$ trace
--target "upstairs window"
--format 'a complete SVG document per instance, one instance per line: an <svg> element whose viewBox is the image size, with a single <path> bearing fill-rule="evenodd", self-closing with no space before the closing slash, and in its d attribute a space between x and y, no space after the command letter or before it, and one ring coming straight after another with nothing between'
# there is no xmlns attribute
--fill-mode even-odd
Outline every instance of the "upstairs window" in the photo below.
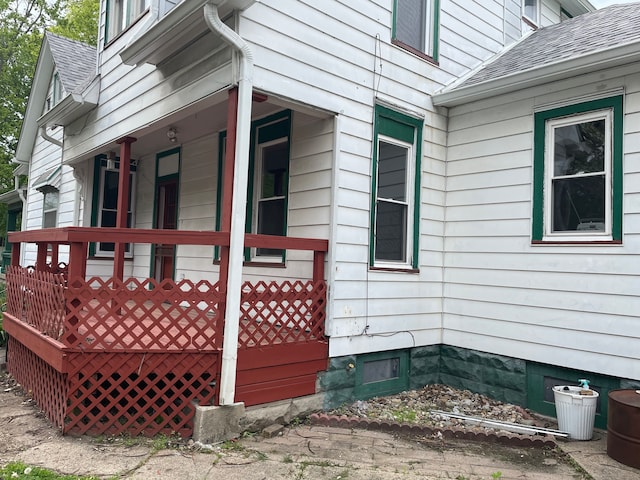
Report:
<svg viewBox="0 0 640 480"><path fill-rule="evenodd" d="M393 26L392 34L394 43L417 54L437 61L438 55L439 17L439 0L395 0Z"/></svg>
<svg viewBox="0 0 640 480"><path fill-rule="evenodd" d="M56 71L53 76L50 84L49 91L46 102L46 109L47 111L54 107L61 100L64 95L64 90L58 74Z"/></svg>
<svg viewBox="0 0 640 480"><path fill-rule="evenodd" d="M523 17L531 22L534 26L538 26L540 21L540 0L523 0Z"/></svg>
<svg viewBox="0 0 640 480"><path fill-rule="evenodd" d="M421 148L422 121L406 116L382 106L376 106L376 112L373 165L372 172L372 194L371 217L372 233L370 255L370 266L385 268L416 269L418 264L419 193L420 189L419 179Z"/></svg>
<svg viewBox="0 0 640 480"><path fill-rule="evenodd" d="M108 42L114 38L121 32L125 30L140 16L146 11L149 6L150 0L108 0L107 9L106 41Z"/></svg>
<svg viewBox="0 0 640 480"><path fill-rule="evenodd" d="M535 119L533 240L553 242L621 242L622 235L622 96L597 100L537 113Z"/></svg>

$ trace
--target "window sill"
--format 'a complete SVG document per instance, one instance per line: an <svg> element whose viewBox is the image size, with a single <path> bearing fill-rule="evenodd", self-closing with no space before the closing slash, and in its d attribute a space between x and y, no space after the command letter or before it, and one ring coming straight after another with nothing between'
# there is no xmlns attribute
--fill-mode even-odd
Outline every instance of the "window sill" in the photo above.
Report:
<svg viewBox="0 0 640 480"><path fill-rule="evenodd" d="M396 46L413 54L429 62L436 66L440 66L438 60L424 52L417 49L396 39L392 39L391 43Z"/></svg>
<svg viewBox="0 0 640 480"><path fill-rule="evenodd" d="M577 245L581 246L586 245L622 245L622 240L532 240L531 244L534 246L546 245L561 246L573 246Z"/></svg>
<svg viewBox="0 0 640 480"><path fill-rule="evenodd" d="M409 267L392 267L370 266L369 269L371 271L395 272L403 273L407 273L414 274L419 273L420 269Z"/></svg>
<svg viewBox="0 0 640 480"><path fill-rule="evenodd" d="M539 29L540 27L533 21L527 17L526 16L522 16L522 21L528 25L530 27L535 30Z"/></svg>

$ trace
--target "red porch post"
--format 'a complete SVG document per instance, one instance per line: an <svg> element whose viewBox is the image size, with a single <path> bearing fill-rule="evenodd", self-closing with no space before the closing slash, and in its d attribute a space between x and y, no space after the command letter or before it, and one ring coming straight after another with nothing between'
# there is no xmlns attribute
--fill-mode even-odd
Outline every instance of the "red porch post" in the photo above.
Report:
<svg viewBox="0 0 640 480"><path fill-rule="evenodd" d="M20 264L21 246L21 242L14 242L16 243L12 243L11 258L11 265L15 267L19 266Z"/></svg>
<svg viewBox="0 0 640 480"><path fill-rule="evenodd" d="M116 141L120 146L120 161L118 190L116 228L127 228L127 221L129 205L129 193L131 149L131 143L135 142L137 138L129 137L124 137ZM122 280L123 278L125 243L115 242L114 260L113 277Z"/></svg>

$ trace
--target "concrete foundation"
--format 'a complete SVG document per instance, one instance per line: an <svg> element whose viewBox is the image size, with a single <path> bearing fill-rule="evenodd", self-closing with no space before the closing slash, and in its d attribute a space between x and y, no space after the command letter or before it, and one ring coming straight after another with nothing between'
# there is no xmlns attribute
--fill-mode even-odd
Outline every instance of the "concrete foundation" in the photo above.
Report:
<svg viewBox="0 0 640 480"><path fill-rule="evenodd" d="M227 406L196 406L194 422L193 440L204 444L212 444L239 437L245 431L258 432L269 426L276 424L289 424L297 417L304 417L323 409L324 394L315 394L308 396L274 402L245 408L243 402Z"/></svg>
<svg viewBox="0 0 640 480"><path fill-rule="evenodd" d="M193 440L205 444L209 444L216 443L238 437L242 432L240 425L240 419L245 415L245 410L244 403L241 402L230 405L222 406L196 406L196 410L194 418Z"/></svg>

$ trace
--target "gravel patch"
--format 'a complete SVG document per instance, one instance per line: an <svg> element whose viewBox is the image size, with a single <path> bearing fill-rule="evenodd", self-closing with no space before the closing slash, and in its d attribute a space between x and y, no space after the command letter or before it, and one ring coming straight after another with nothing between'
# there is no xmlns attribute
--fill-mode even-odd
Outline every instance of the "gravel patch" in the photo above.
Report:
<svg viewBox="0 0 640 480"><path fill-rule="evenodd" d="M540 416L520 406L501 402L480 394L439 384L432 384L417 390L406 391L399 394L356 401L326 413L332 416L366 419L404 424L414 424L429 427L433 429L451 429L474 432L496 431L496 429L477 425L470 425L461 419L451 418L435 412L440 411L527 426L533 426L545 428L557 428L551 419Z"/></svg>

